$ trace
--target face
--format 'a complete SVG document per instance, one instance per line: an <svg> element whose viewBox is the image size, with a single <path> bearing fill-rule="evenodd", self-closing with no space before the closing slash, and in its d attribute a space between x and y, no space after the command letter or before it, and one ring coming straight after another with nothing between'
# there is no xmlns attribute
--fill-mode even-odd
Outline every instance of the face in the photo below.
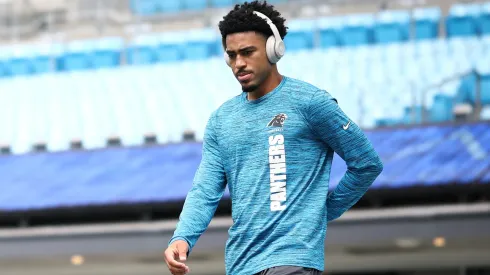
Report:
<svg viewBox="0 0 490 275"><path fill-rule="evenodd" d="M230 65L235 76L241 85L244 92L252 92L258 88L267 78L270 75L272 66L269 62L266 53L266 40L264 36L255 32L244 32L227 35L226 40L226 52L230 59Z"/></svg>

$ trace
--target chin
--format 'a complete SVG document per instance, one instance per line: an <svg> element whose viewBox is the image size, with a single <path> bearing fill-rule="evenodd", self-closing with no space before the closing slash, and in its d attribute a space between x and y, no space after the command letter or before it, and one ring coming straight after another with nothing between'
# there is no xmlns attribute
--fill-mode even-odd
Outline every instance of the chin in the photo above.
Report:
<svg viewBox="0 0 490 275"><path fill-rule="evenodd" d="M242 84L242 88L243 92L251 92L255 91L258 87L259 86L253 83L248 83L246 84Z"/></svg>
<svg viewBox="0 0 490 275"><path fill-rule="evenodd" d="M255 85L252 85L248 86L242 86L242 91L247 93L255 91L257 88L257 86Z"/></svg>

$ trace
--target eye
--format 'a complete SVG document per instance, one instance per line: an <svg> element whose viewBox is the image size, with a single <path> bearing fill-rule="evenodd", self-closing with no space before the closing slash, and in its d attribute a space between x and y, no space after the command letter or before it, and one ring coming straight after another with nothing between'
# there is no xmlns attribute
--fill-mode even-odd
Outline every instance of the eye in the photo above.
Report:
<svg viewBox="0 0 490 275"><path fill-rule="evenodd" d="M246 50L248 51L244 51L243 54L245 56L251 55L250 54L254 51L250 50Z"/></svg>

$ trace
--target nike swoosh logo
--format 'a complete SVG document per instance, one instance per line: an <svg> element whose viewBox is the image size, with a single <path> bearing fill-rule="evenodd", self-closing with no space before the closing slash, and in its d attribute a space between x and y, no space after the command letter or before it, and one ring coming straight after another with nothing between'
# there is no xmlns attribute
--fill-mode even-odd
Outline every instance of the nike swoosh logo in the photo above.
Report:
<svg viewBox="0 0 490 275"><path fill-rule="evenodd" d="M346 130L349 128L351 122L349 121L347 125L343 125L343 129Z"/></svg>

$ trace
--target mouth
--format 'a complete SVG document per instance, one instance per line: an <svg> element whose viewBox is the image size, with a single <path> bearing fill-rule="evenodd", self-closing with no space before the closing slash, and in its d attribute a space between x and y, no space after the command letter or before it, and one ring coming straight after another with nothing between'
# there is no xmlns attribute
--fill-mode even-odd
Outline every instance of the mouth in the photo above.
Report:
<svg viewBox="0 0 490 275"><path fill-rule="evenodd" d="M248 72L241 72L237 74L237 77L240 82L246 81L250 80L250 79L252 75L252 73Z"/></svg>

